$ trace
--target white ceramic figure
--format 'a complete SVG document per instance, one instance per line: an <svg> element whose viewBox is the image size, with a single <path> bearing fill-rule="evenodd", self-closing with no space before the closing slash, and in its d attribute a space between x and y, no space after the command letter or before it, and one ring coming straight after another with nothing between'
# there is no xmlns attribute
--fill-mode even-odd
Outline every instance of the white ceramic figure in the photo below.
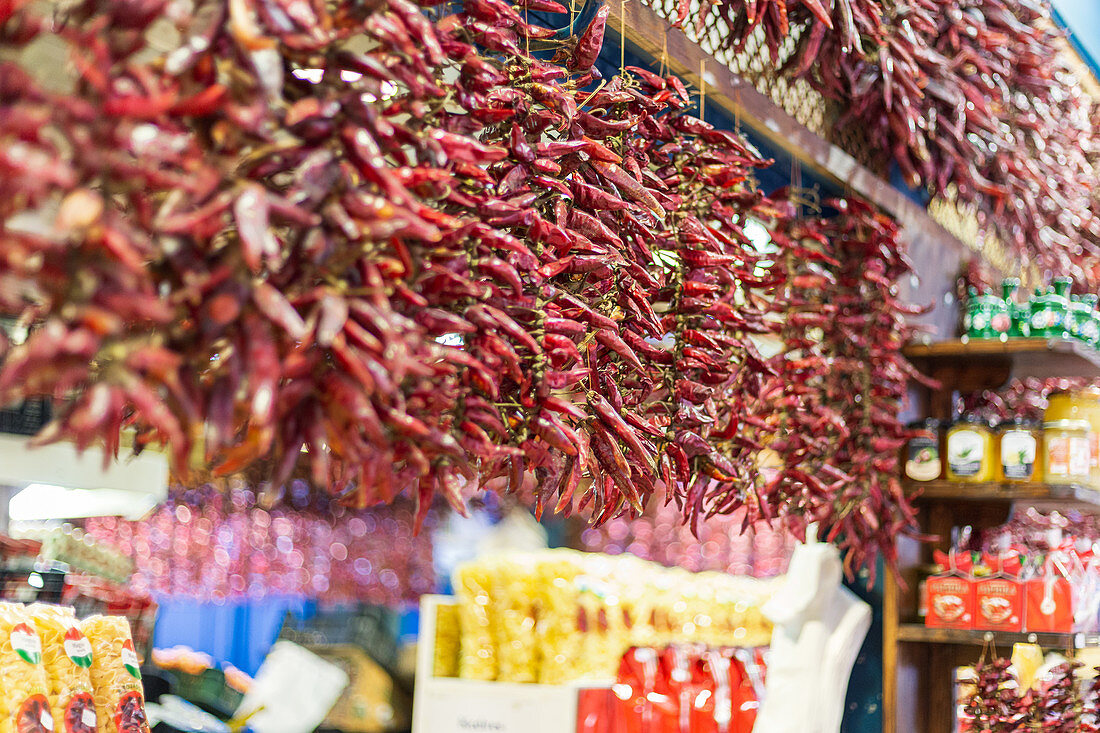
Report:
<svg viewBox="0 0 1100 733"><path fill-rule="evenodd" d="M849 677L871 622L871 607L841 585L842 565L837 549L829 544L816 542L814 536L808 536L808 543L795 547L785 582L762 610L774 625L766 683L766 692L753 733L837 733L840 729Z"/></svg>

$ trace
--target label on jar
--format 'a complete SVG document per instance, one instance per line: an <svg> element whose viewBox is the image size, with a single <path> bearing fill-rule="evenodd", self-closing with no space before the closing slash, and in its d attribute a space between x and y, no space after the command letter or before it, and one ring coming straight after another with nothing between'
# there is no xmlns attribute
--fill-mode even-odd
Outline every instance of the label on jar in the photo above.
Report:
<svg viewBox="0 0 1100 733"><path fill-rule="evenodd" d="M1023 430L1013 430L1003 433L1001 440L1001 453L1002 469L1006 479L1025 480L1033 478L1036 453L1036 440L1030 432Z"/></svg>
<svg viewBox="0 0 1100 733"><path fill-rule="evenodd" d="M913 437L909 440L907 458L905 469L906 475L910 478L917 481L931 481L939 478L941 468L938 442L935 438L922 435Z"/></svg>
<svg viewBox="0 0 1100 733"><path fill-rule="evenodd" d="M1089 475L1090 455L1089 441L1086 437L1072 436L1064 434L1057 434L1047 437L1047 472L1051 478L1082 477Z"/></svg>
<svg viewBox="0 0 1100 733"><path fill-rule="evenodd" d="M969 477L978 475L981 471L984 454L984 442L983 437L978 431L964 429L955 431L949 435L947 443L948 464L952 473L960 477Z"/></svg>
<svg viewBox="0 0 1100 733"><path fill-rule="evenodd" d="M1078 330L1081 338L1088 342L1096 341L1100 336L1100 324L1090 317L1085 317L1084 320L1080 321Z"/></svg>

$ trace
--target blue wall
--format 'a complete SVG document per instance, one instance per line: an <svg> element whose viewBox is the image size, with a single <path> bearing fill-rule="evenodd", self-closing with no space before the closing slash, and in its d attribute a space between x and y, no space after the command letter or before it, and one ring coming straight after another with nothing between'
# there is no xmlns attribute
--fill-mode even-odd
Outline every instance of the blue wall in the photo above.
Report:
<svg viewBox="0 0 1100 733"><path fill-rule="evenodd" d="M273 596L251 601L231 601L223 603L200 603L190 599L161 598L154 638L154 646L161 648L183 645L208 654L218 662L231 664L251 675L255 674L278 634L285 614L289 611L301 616L311 616L315 611L317 603L298 597Z"/></svg>

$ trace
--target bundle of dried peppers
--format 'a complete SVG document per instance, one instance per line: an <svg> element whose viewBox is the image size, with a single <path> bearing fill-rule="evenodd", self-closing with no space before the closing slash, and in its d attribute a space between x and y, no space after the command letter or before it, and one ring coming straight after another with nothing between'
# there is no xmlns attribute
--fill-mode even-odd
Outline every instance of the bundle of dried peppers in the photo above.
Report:
<svg viewBox="0 0 1100 733"><path fill-rule="evenodd" d="M711 17L722 17L728 47L741 50L752 35L761 32L773 61L786 60L779 72L806 79L823 95L840 103L845 112L837 125L857 125L884 163L896 163L911 185L976 206L982 230L995 231L1025 268L1033 264L1043 271L1069 275L1092 287L1100 280L1100 197L1095 192L1100 135L1098 100L1090 100L1064 57L1064 34L1055 27L1048 0L915 0L901 4L871 0L728 0L721 2L679 0L675 20L710 28Z"/></svg>
<svg viewBox="0 0 1100 733"><path fill-rule="evenodd" d="M896 351L906 331L890 284L904 271L896 227L859 202L846 202L835 220L795 222L791 205L769 201L752 183L752 170L769 164L742 137L693 118L682 82L632 67L605 81L596 70L607 9L547 60L527 51L532 40L548 44L555 31L527 21L527 10L565 12L555 0L467 0L457 15L399 0L360 3L313 0L84 0L44 17L19 0L0 3L0 275L0 308L29 327L25 342L10 345L0 372L0 400L47 394L58 402L57 416L39 439L100 443L116 455L124 431L133 431L133 446L166 445L181 476L197 462L226 475L247 470L279 487L298 471L349 504L365 506L412 492L423 516L436 494L458 507L480 486L536 487L538 509L585 510L596 522L640 510L657 490L679 503L690 520L747 506L749 519L774 517L796 528L816 519L837 528L860 563L912 518L890 474L897 441L896 399L906 371ZM816 307L841 295L850 298L851 325L821 331L806 355L764 357L755 339L817 327L797 268L824 262ZM758 455L802 399L825 405L846 430L799 424L810 443L780 449L786 467L779 481L761 474ZM744 231L754 218L773 227L780 254L762 251ZM29 61L44 48L70 59L72 74L44 73ZM881 361L861 403L843 403L843 387ZM792 393L785 379L811 373Z"/></svg>

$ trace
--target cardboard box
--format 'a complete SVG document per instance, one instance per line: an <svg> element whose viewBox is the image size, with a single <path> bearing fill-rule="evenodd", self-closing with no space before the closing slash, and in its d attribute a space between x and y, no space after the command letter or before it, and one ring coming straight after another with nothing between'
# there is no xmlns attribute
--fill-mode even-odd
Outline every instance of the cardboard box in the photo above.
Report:
<svg viewBox="0 0 1100 733"><path fill-rule="evenodd" d="M1029 632L1044 632L1067 633L1072 632L1074 619L1073 615L1072 590L1069 582L1065 577L1048 575L1031 579L1026 584L1026 602L1025 629Z"/></svg>
<svg viewBox="0 0 1100 733"><path fill-rule="evenodd" d="M1025 614L1024 593L1019 580L1003 576L995 576L975 581L975 604L974 629L1020 632L1023 628Z"/></svg>
<svg viewBox="0 0 1100 733"><path fill-rule="evenodd" d="M952 574L929 577L927 581L928 603L928 611L925 621L926 626L937 628L974 629L974 615L975 597L974 584L970 578Z"/></svg>

